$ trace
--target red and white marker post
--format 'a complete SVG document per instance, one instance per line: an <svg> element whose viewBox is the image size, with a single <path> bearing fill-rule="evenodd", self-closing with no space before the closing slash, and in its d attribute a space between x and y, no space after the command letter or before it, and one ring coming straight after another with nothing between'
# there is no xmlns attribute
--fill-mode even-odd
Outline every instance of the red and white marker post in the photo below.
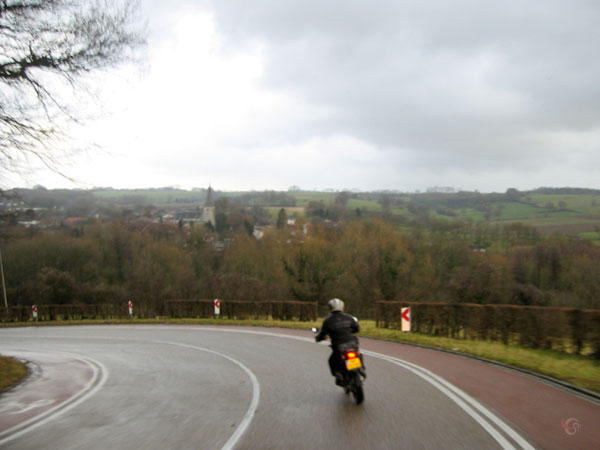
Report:
<svg viewBox="0 0 600 450"><path fill-rule="evenodd" d="M219 317L220 313L220 300L218 299L214 299L214 312L215 316Z"/></svg>
<svg viewBox="0 0 600 450"><path fill-rule="evenodd" d="M408 307L404 307L402 308L401 309L401 325L402 331L410 332L411 330L411 321L410 308Z"/></svg>
<svg viewBox="0 0 600 450"><path fill-rule="evenodd" d="M128 303L128 311L130 319L134 318L133 317L133 302L130 300Z"/></svg>
<svg viewBox="0 0 600 450"><path fill-rule="evenodd" d="M36 320L34 321L38 322L38 314L37 305L33 305L32 308L32 317Z"/></svg>

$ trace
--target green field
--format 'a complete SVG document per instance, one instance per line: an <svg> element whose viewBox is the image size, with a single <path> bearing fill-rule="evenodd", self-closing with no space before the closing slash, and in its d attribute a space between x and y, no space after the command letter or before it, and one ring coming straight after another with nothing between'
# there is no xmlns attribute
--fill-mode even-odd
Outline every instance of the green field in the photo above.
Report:
<svg viewBox="0 0 600 450"><path fill-rule="evenodd" d="M297 206L306 206L312 201L318 202L321 201L326 204L333 202L337 193L313 192L301 192L290 194L295 198L297 202Z"/></svg>
<svg viewBox="0 0 600 450"><path fill-rule="evenodd" d="M600 214L600 195L569 195L541 194L532 194L525 197L531 202L543 206L548 203L552 203L558 209L560 202L565 202L566 208L580 214Z"/></svg>
<svg viewBox="0 0 600 450"><path fill-rule="evenodd" d="M356 208L363 209L369 211L382 211L382 206L378 202L369 200L354 199L350 199L347 204L347 208L352 209L358 209Z"/></svg>
<svg viewBox="0 0 600 450"><path fill-rule="evenodd" d="M525 217L515 220L494 221L494 223L500 224L504 224L512 222L519 222L536 228L543 234L562 234L577 235L586 238L597 238L598 233L596 230L600 225L600 215L595 216L575 215L559 215L553 216L549 215L548 217L537 217L529 218Z"/></svg>
<svg viewBox="0 0 600 450"><path fill-rule="evenodd" d="M192 191L173 189L174 190L151 189L135 189L133 190L102 190L92 191L94 197L100 200L119 201L136 200L140 203L159 205L174 203L184 201L194 201L203 202L205 198L205 193Z"/></svg>
<svg viewBox="0 0 600 450"><path fill-rule="evenodd" d="M301 207L305 207L311 202L322 202L326 205L333 204L338 193L312 192L293 193L292 195L297 201L297 206ZM369 211L382 211L382 206L377 201L360 199L354 198L350 198L347 203L346 207L353 210L358 208Z"/></svg>

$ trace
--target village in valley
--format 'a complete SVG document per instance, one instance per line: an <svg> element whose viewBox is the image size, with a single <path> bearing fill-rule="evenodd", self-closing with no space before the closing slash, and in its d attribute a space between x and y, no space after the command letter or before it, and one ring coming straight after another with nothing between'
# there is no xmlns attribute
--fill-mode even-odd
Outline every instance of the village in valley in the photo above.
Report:
<svg viewBox="0 0 600 450"><path fill-rule="evenodd" d="M448 187L432 187L423 192L407 193L396 191L361 192L357 190L303 190L294 185L285 191L262 191L232 192L215 190L212 186L188 190L171 187L148 189L127 189L95 188L87 190L47 189L41 186L30 189L5 190L0 197L0 220L1 224L36 229L73 228L116 221L143 225L160 224L186 229L202 226L221 232L228 230L244 229L259 239L269 227L297 226L306 233L311 224L322 223L334 224L363 218L378 217L402 227L429 226L433 223L448 224L456 221L502 225L517 223L532 227L547 236L554 233L600 241L600 190L569 188L544 188L523 192L510 188L503 193L464 192Z"/></svg>

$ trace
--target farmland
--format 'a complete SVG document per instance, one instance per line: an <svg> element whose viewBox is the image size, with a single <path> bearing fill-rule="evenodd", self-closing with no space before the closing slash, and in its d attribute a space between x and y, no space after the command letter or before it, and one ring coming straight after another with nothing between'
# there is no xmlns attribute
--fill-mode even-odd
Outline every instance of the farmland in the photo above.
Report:
<svg viewBox="0 0 600 450"><path fill-rule="evenodd" d="M345 206L348 210L361 210L367 213L384 213L414 220L420 212L425 212L428 217L443 220L457 220L479 222L501 225L519 223L536 228L543 234L563 234L600 241L600 193L562 194L524 193L517 201L507 201L502 194L475 194L470 193L442 194L360 194L351 194ZM321 202L326 205L335 204L337 193L294 193L298 207L306 207L312 202ZM389 205L386 210L382 199L387 197ZM298 213L297 207L294 213Z"/></svg>
<svg viewBox="0 0 600 450"><path fill-rule="evenodd" d="M207 201L221 209L237 207L243 216L243 208L252 209L252 222L263 226L276 221L281 208L285 209L287 217L304 217L308 219L351 220L357 217L385 217L394 221L403 228L426 224L432 221L445 222L461 221L503 226L518 222L535 228L543 235L562 234L600 242L600 191L568 188L558 189L543 188L526 192L509 189L506 193L446 192L406 193L389 191L381 192L264 191L236 192L197 188L190 190L173 188L118 190L107 188L96 188L89 191L75 190L52 191L40 189L18 191L18 195L25 200L23 210L30 208L38 211L38 216L48 215L50 206L59 221L72 217L107 216L111 218L122 218L137 214L155 220L168 214L174 217L180 212L193 211L207 205ZM265 212L261 215L257 208L263 208Z"/></svg>
<svg viewBox="0 0 600 450"><path fill-rule="evenodd" d="M537 229L544 235L559 234L569 235L600 242L600 191L569 189L540 189L534 191L519 193L509 198L508 194L467 192L445 193L349 192L343 202L339 201L341 192L301 191L282 193L268 192L268 199L260 192L225 192L215 191L215 198L226 198L243 206L259 205L266 208L272 220L276 220L281 207L286 208L286 215L295 217L305 216L308 209L322 204L325 208L340 204L346 211L371 215L384 215L408 221L420 221L425 216L435 220L457 220L471 222L485 222L502 226L511 223L520 223ZM100 202L137 205L143 204L166 208L178 205L204 205L207 189L196 189L189 191L172 188L160 189L118 190L93 190L93 197ZM279 201L284 195L287 201Z"/></svg>

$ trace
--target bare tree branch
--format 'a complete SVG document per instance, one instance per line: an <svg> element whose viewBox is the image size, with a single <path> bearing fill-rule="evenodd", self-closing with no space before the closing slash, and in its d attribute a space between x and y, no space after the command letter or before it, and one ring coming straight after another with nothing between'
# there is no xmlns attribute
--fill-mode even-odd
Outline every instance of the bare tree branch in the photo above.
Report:
<svg viewBox="0 0 600 450"><path fill-rule="evenodd" d="M66 152L63 144L66 136L63 123L78 122L80 118L65 92L65 86L69 86L74 96L89 93L83 80L86 75L98 70L112 68L124 63L138 60L137 52L145 43L143 33L135 21L138 4L137 0L0 0L0 173L19 173L27 167L32 158L38 159L47 167L61 174L60 163Z"/></svg>

